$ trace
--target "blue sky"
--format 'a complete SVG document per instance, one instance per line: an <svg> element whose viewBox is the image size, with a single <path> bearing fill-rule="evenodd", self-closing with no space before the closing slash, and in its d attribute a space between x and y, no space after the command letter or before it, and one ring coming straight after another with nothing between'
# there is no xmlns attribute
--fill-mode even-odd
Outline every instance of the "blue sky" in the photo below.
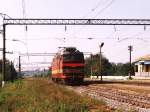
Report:
<svg viewBox="0 0 150 112"><path fill-rule="evenodd" d="M25 31L25 26L7 26L6 36L7 40L6 43L7 51L13 51L17 54L7 54L7 58L12 60L16 60L18 56L17 52L25 53L27 52L57 52L59 46L76 46L80 50L84 52L88 52L97 53L99 52L99 45L102 41L105 43L102 49L104 55L112 62L128 62L129 58L129 54L128 47L129 45L133 45L133 50L132 55L133 61L137 57L144 55L149 54L150 44L150 27L146 25L146 30L144 30L144 26L83 26L67 26L67 30L65 32L65 26L28 26L28 31ZM146 18L150 19L150 6L149 8L150 0L24 0L25 4L25 13L23 14L22 0L1 0L0 7L0 12L8 15L13 18L20 18L24 17L29 18L82 18L80 19L89 18L97 19L106 18L119 18L126 19L128 18L133 19L137 19ZM22 59L22 62L31 61L49 61L50 63L52 57L48 58L49 57L35 58L33 60L31 56L30 59ZM10 40L15 39L21 40L19 42L14 42ZM2 25L2 18L0 18L0 21ZM94 38L91 40L86 38ZM2 43L2 37L0 41ZM0 47L2 47L1 43Z"/></svg>

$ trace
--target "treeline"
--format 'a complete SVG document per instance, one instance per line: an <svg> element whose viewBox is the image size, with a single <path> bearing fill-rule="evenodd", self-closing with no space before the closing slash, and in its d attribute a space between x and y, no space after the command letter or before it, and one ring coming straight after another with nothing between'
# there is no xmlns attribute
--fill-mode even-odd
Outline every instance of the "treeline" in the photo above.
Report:
<svg viewBox="0 0 150 112"><path fill-rule="evenodd" d="M101 67L101 69L102 75L109 76L107 75L114 76L127 76L129 74L130 70L130 63L113 63L109 62L109 60L105 57L102 55L102 59L101 64L102 62L101 66L102 65L100 68L100 60L99 56L100 58L99 54L94 54L96 55L91 55L91 56L86 58L85 61L85 73L88 77L89 76L92 74L94 76L100 75L99 72ZM134 69L133 64L131 67L132 75L134 75Z"/></svg>
<svg viewBox="0 0 150 112"><path fill-rule="evenodd" d="M33 77L50 77L51 73L51 70L46 70L48 71L44 71L40 73L33 74Z"/></svg>
<svg viewBox="0 0 150 112"><path fill-rule="evenodd" d="M16 79L17 79L17 73L14 67L14 64L8 60L6 60L6 76L4 77L5 79L3 80L8 81L12 81ZM2 60L0 60L0 76L1 74L0 78L2 78Z"/></svg>

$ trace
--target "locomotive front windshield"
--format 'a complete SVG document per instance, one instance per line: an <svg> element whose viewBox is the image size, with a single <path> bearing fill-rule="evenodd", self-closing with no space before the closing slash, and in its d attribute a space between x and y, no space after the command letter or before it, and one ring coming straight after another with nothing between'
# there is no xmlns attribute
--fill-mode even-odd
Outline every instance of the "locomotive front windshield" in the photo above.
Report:
<svg viewBox="0 0 150 112"><path fill-rule="evenodd" d="M67 62L72 61L70 62L74 61L73 62L75 61L84 62L84 58L83 53L78 53L76 54L63 54L63 58L64 62Z"/></svg>

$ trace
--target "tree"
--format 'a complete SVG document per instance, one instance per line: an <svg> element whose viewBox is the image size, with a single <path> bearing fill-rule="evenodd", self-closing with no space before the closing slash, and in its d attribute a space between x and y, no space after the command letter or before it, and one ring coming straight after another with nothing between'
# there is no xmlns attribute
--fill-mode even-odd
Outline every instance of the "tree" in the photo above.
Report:
<svg viewBox="0 0 150 112"><path fill-rule="evenodd" d="M8 60L6 60L6 73L5 80L8 81L12 81L16 79L17 77L17 73L14 67L13 63ZM0 60L0 72L2 75L2 60Z"/></svg>
<svg viewBox="0 0 150 112"><path fill-rule="evenodd" d="M110 63L108 59L106 57L102 56L102 73L103 77L105 74L105 76L107 75L122 76L128 76L130 71L130 63L116 63L118 64L114 63ZM92 75L91 74L95 76L98 75L99 75L99 70L100 72L99 67L100 69L99 65L100 66L99 62L100 62L99 58L99 54L95 54L95 55L88 57L85 59L85 74L88 76ZM131 66L132 75L134 75L134 65Z"/></svg>
<svg viewBox="0 0 150 112"><path fill-rule="evenodd" d="M121 63L119 63L112 66L116 69L115 70L113 74L119 76L117 75L122 76L128 76L128 75L130 71L130 68L131 70L132 75L134 75L134 65L131 66L131 69L130 67L130 63L123 63L125 64Z"/></svg>
<svg viewBox="0 0 150 112"><path fill-rule="evenodd" d="M89 76L91 75L91 71L93 76L94 75L99 75L100 67L98 66L100 66L99 62L100 62L99 54L94 54L96 55L91 55L91 56L86 58L85 61L85 73L88 77ZM105 75L109 75L111 72L112 65L111 64L107 58L102 55L102 65L101 70L102 68L102 74Z"/></svg>

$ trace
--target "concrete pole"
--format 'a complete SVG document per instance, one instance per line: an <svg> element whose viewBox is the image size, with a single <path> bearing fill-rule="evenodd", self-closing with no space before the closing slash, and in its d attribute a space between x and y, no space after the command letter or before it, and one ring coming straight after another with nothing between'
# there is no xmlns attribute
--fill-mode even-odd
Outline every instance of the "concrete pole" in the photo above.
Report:
<svg viewBox="0 0 150 112"><path fill-rule="evenodd" d="M92 53L91 56L91 69L90 67L91 71L90 69L91 73L91 77L92 79L93 71L92 64L93 60L92 57Z"/></svg>
<svg viewBox="0 0 150 112"><path fill-rule="evenodd" d="M19 56L19 77L21 77L21 56Z"/></svg>
<svg viewBox="0 0 150 112"><path fill-rule="evenodd" d="M100 62L99 68L100 70L99 73L100 71L101 81L103 80L102 77L102 54L101 50L104 44L104 42L102 42L100 46L99 44L100 51L100 55L99 59L100 57L100 61L99 64Z"/></svg>
<svg viewBox="0 0 150 112"><path fill-rule="evenodd" d="M6 64L5 66L6 62L6 35L5 34L6 30L6 26L7 25L3 24L3 55L2 68L2 76L3 74L2 79L2 87L4 87L6 76Z"/></svg>
<svg viewBox="0 0 150 112"><path fill-rule="evenodd" d="M133 46L129 45L131 46L128 46L129 53L129 57L130 67L129 75L129 79L131 79L131 78L132 70L131 72L132 68L131 70L132 65L131 58L131 53L133 49Z"/></svg>
<svg viewBox="0 0 150 112"><path fill-rule="evenodd" d="M14 78L14 77L13 74L14 76L13 71L13 62L11 60L11 82L13 82Z"/></svg>
<svg viewBox="0 0 150 112"><path fill-rule="evenodd" d="M101 71L102 67L102 59L101 50L101 46L99 46L100 48L100 58L99 56L100 60L100 66L99 64L100 69L99 67L100 71L101 81L103 80L102 77L102 69Z"/></svg>

